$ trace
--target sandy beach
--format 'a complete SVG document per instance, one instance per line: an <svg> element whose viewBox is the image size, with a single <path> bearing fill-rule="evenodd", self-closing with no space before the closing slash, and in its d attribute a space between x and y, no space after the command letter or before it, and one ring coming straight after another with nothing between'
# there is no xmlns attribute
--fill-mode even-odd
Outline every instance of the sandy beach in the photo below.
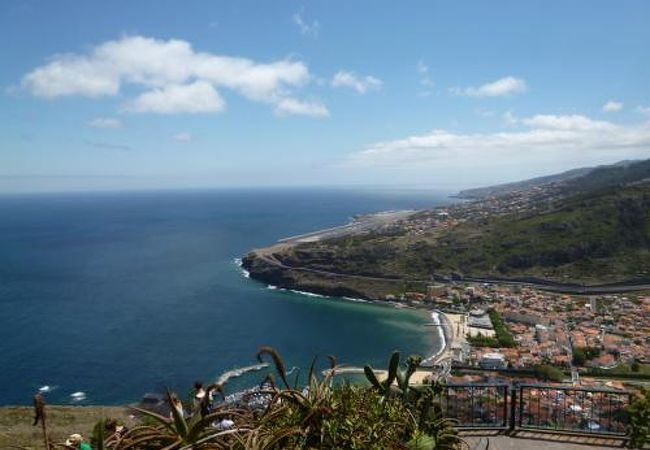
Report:
<svg viewBox="0 0 650 450"><path fill-rule="evenodd" d="M450 318L449 315L440 311L430 311L433 325L433 332L441 341L443 345L438 351L423 361L423 367L431 367L438 364L444 360L451 357L451 349L452 345L455 341L454 332L455 321L460 319ZM419 369L411 376L410 384L422 384L430 381L431 377L434 372L430 369ZM454 315L459 317L462 315Z"/></svg>

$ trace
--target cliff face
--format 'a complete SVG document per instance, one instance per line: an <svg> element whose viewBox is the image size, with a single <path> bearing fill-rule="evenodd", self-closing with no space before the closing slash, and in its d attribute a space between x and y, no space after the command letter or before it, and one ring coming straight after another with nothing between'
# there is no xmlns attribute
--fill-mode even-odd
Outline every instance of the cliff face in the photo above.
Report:
<svg viewBox="0 0 650 450"><path fill-rule="evenodd" d="M332 273L326 273L305 268L294 268L283 265L261 251L252 251L242 259L242 267L250 273L251 278L273 286L288 289L305 291L327 296L356 298L373 300L384 299L387 294L399 292L402 287L402 282L398 280L382 280Z"/></svg>
<svg viewBox="0 0 650 450"><path fill-rule="evenodd" d="M272 263L268 259L263 257L255 251L252 251L242 259L242 267L248 271L253 279L272 285L280 287L294 289L295 284L295 280L290 271L277 264Z"/></svg>

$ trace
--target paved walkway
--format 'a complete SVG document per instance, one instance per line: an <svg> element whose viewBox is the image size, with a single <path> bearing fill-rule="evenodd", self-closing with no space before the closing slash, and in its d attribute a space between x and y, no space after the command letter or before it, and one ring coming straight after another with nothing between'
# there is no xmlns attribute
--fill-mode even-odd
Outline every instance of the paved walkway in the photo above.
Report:
<svg viewBox="0 0 650 450"><path fill-rule="evenodd" d="M489 450L584 450L624 448L625 440L617 438L597 437L588 437L539 432L519 431L512 435L506 435L501 433L479 432L461 432L462 436L472 450L485 450L489 439Z"/></svg>

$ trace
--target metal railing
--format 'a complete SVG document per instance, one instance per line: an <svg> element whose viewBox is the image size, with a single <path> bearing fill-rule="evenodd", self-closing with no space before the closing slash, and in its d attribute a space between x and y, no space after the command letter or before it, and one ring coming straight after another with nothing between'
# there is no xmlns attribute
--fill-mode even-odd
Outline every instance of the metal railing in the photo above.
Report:
<svg viewBox="0 0 650 450"><path fill-rule="evenodd" d="M627 435L628 416L626 410L632 399L632 394L628 391L593 388L579 388L548 385L526 384L513 387L506 384L493 383L477 384L451 384L444 386L440 403L443 416L457 420L459 429L529 429L586 434L623 436Z"/></svg>
<svg viewBox="0 0 650 450"><path fill-rule="evenodd" d="M625 435L627 432L628 416L625 408L631 403L631 393L626 391L619 391L607 389L578 388L540 385L519 385L518 390L518 426L522 428L597 434Z"/></svg>
<svg viewBox="0 0 650 450"><path fill-rule="evenodd" d="M444 416L458 420L458 428L477 428L504 429L508 427L508 396L509 386L505 384L489 384L454 384L446 385L442 394L441 405Z"/></svg>

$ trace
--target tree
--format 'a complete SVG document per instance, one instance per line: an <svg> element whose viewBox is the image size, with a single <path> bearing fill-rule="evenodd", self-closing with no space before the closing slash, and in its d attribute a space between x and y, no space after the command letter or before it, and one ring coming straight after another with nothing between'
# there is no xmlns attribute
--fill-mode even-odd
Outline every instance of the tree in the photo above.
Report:
<svg viewBox="0 0 650 450"><path fill-rule="evenodd" d="M573 349L573 363L578 366L583 366L587 360L587 357L583 349L577 347Z"/></svg>
<svg viewBox="0 0 650 450"><path fill-rule="evenodd" d="M561 382L564 378L564 373L556 367L548 365L538 365L535 369L536 376L546 381L550 381Z"/></svg>

